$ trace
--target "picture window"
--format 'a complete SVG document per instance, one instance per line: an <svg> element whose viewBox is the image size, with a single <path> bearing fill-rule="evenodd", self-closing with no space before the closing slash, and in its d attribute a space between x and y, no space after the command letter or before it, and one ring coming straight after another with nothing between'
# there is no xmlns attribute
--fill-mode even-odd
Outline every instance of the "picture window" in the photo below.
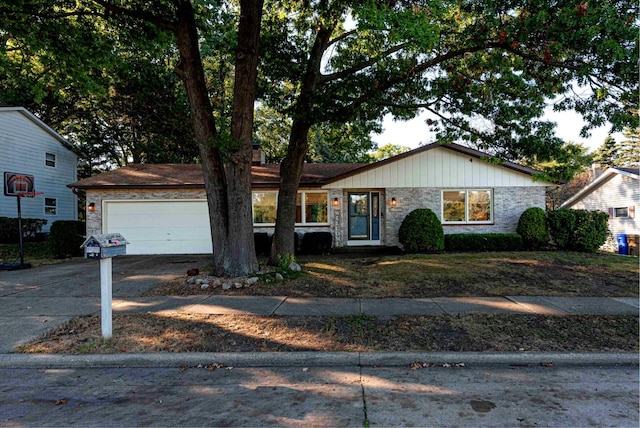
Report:
<svg viewBox="0 0 640 428"><path fill-rule="evenodd" d="M493 222L493 194L492 190L483 190L446 190L442 192L442 219L443 223L458 224L472 224L476 223L485 224Z"/></svg>

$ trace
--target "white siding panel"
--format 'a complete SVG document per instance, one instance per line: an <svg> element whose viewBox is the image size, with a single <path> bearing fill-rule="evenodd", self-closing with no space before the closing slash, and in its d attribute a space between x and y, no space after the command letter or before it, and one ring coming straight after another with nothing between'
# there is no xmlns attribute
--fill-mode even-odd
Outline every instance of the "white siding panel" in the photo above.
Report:
<svg viewBox="0 0 640 428"><path fill-rule="evenodd" d="M431 180L430 181L434 187L442 187L443 166L442 151L433 150L431 157L433 165L431 169L432 173L430 176Z"/></svg>
<svg viewBox="0 0 640 428"><path fill-rule="evenodd" d="M104 201L103 230L107 233L120 232L130 243L127 249L127 254L190 254L211 253L212 249L207 202L202 200L195 201L173 200L165 201Z"/></svg>
<svg viewBox="0 0 640 428"><path fill-rule="evenodd" d="M76 170L77 158L75 154L62 145L60 141L25 114L19 110L5 110L0 112L0 179L4 180L4 172L10 172L21 173L34 176L35 190L45 194L32 199L22 199L22 217L27 218L41 218L49 220L43 231L48 231L52 223L57 220L73 220L77 218L77 198L66 185L77 180ZM0 216L17 217L16 197L9 197L0 192ZM57 215L46 215L44 211L44 197L55 198L57 203ZM45 165L45 153L53 153L56 158L56 167L49 167Z"/></svg>
<svg viewBox="0 0 640 428"><path fill-rule="evenodd" d="M429 187L448 188L532 186L536 187L545 186L545 183L534 182L530 176L498 165L493 165L476 158L461 154L445 148L436 148L397 160L327 185L325 188L380 188L403 187L410 188Z"/></svg>
<svg viewBox="0 0 640 428"><path fill-rule="evenodd" d="M571 208L576 209L583 209L591 211L597 210L607 213L609 208L635 207L635 218L613 218L609 219L609 229L613 236L621 233L632 234L640 234L640 189L638 180L618 174L616 175L574 204Z"/></svg>

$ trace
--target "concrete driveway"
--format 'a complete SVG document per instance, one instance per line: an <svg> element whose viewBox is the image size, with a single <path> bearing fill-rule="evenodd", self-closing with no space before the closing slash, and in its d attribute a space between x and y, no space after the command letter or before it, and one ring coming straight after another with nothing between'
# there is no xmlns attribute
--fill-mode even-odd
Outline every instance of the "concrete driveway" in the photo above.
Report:
<svg viewBox="0 0 640 428"><path fill-rule="evenodd" d="M99 262L95 260L76 259L68 262L22 270L0 272L0 353L11 352L14 348L79 315L100 313L100 277ZM161 255L159 256L122 256L113 259L113 299L136 297L161 283L185 274L189 268L207 269L211 262L211 255Z"/></svg>

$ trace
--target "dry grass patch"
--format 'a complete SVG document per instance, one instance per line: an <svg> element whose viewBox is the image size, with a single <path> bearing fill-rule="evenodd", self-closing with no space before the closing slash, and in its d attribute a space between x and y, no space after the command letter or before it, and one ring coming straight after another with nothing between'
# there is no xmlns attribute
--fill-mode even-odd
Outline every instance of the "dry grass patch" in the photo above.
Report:
<svg viewBox="0 0 640 428"><path fill-rule="evenodd" d="M638 297L638 259L606 254L589 254L569 252L503 252L499 253L470 253L361 257L342 255L300 257L304 272L296 278L278 283L259 283L251 287L223 291L219 288L202 290L197 286L185 286L183 278L150 291L146 295L226 294L231 295L264 295L302 297L339 297L360 298L498 296L510 295L587 296L614 297Z"/></svg>
<svg viewBox="0 0 640 428"><path fill-rule="evenodd" d="M27 353L84 354L174 352L268 352L317 351L562 351L573 352L606 351L614 352L621 351L638 352L638 316L600 316L584 315L553 317L537 315L482 314L420 316L403 316L379 318L367 315L311 317L295 317L182 314L169 317L151 314L115 316L113 322L113 338L105 342L101 337L100 319L96 316L85 316L77 318L20 348L18 352Z"/></svg>

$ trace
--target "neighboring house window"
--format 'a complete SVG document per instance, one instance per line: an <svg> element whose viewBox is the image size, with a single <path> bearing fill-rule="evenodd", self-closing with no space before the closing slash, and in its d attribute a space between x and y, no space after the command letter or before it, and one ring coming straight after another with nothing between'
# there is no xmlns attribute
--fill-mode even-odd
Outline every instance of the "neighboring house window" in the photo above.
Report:
<svg viewBox="0 0 640 428"><path fill-rule="evenodd" d="M45 198L45 214L50 215L56 215L57 213L57 202L56 198Z"/></svg>
<svg viewBox="0 0 640 428"><path fill-rule="evenodd" d="M45 165L51 167L55 167L56 165L56 158L55 154L50 153L46 153L45 158Z"/></svg>
<svg viewBox="0 0 640 428"><path fill-rule="evenodd" d="M253 220L254 224L274 224L276 219L276 212L277 192L252 192L253 212Z"/></svg>
<svg viewBox="0 0 640 428"><path fill-rule="evenodd" d="M631 206L627 207L622 207L610 208L608 209L609 213L609 218L635 218L635 206Z"/></svg>
<svg viewBox="0 0 640 428"><path fill-rule="evenodd" d="M328 192L301 191L297 193L296 214L296 225L328 224ZM268 191L264 192L252 192L253 210L253 220L255 225L272 225L276 223L277 201L278 192L273 191Z"/></svg>
<svg viewBox="0 0 640 428"><path fill-rule="evenodd" d="M491 190L446 190L442 192L442 219L443 223L457 224L476 223L492 223L493 219L492 212L492 199L493 194Z"/></svg>
<svg viewBox="0 0 640 428"><path fill-rule="evenodd" d="M619 218L625 218L629 217L628 208L629 207L623 207L619 208L614 208L614 217Z"/></svg>

